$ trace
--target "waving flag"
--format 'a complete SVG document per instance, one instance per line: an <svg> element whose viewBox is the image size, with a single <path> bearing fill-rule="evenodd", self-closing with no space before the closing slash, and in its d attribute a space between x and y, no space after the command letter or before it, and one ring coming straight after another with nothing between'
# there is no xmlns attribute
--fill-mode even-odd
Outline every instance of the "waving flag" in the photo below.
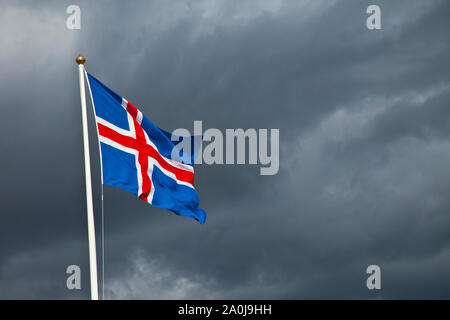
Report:
<svg viewBox="0 0 450 320"><path fill-rule="evenodd" d="M194 186L194 171L192 166L194 154L190 155L192 161L185 163L171 156L176 145L173 140L181 141L192 137L178 137L172 140L172 134L157 127L134 106L128 101L114 92L88 73L86 72L94 108L100 144L103 180L104 184L118 187L131 193L156 207L170 210L178 215L191 217L203 224L206 218L206 212L199 208L199 199Z"/></svg>

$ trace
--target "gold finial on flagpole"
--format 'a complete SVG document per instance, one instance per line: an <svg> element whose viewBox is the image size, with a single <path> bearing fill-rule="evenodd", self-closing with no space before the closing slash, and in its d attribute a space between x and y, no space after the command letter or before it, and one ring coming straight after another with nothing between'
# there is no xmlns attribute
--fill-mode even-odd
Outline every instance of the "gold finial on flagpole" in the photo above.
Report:
<svg viewBox="0 0 450 320"><path fill-rule="evenodd" d="M75 60L77 64L81 65L79 64L81 64L85 65L84 64L86 61L85 57L80 53L76 58Z"/></svg>

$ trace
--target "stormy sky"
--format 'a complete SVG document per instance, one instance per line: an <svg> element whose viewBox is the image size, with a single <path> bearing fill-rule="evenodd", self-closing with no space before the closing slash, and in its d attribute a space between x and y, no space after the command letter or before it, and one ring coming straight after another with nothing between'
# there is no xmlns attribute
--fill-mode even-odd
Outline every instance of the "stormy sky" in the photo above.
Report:
<svg viewBox="0 0 450 320"><path fill-rule="evenodd" d="M203 120L203 128L275 128L280 130L280 170L275 176L261 176L257 165L196 165L195 170L200 203L208 215L205 225L150 205L115 187L104 186L105 290L106 299L354 299L450 298L450 37L450 2L445 0L383 1L283 0L71 1L0 1L0 148L0 299L86 299L90 298L86 206L78 71L74 59L80 51L87 57L86 70L133 103L158 126L170 131L179 128L193 129L193 120ZM100 279L102 275L101 242L101 194L99 158L93 113L88 109ZM66 267L73 264L81 266L82 290L66 289ZM381 6L382 30L368 30L366 8L373 3ZM81 7L81 30L66 29L66 8L73 3ZM381 266L381 290L366 289L366 267L373 264Z"/></svg>

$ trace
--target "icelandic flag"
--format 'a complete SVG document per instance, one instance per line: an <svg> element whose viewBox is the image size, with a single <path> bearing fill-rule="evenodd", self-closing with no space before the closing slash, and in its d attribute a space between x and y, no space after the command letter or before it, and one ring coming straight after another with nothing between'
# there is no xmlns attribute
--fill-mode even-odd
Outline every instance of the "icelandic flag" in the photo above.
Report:
<svg viewBox="0 0 450 320"><path fill-rule="evenodd" d="M103 184L117 187L125 190L156 207L170 210L178 215L191 217L203 224L206 218L206 212L199 208L199 198L194 187L194 172L193 167L195 152L187 152L183 155L183 150L177 150L177 144L186 139L193 139L193 137L174 137L171 133L157 127L134 106L128 101L114 92L90 74L86 73L93 103L100 145ZM180 153L182 160L189 156L188 164L180 160Z"/></svg>

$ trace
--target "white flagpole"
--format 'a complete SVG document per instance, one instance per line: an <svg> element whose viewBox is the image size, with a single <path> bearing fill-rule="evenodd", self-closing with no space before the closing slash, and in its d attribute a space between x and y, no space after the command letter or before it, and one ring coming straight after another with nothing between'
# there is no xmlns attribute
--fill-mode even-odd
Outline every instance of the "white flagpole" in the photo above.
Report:
<svg viewBox="0 0 450 320"><path fill-rule="evenodd" d="M86 60L80 53L76 59L76 61L79 67L79 75L80 91L82 115L83 134L85 167L86 189L87 210L88 228L89 253L90 269L91 300L98 300L97 264L94 220L93 209L93 203L91 179L90 160L89 147L88 130L87 115L84 78L85 70L84 64Z"/></svg>

